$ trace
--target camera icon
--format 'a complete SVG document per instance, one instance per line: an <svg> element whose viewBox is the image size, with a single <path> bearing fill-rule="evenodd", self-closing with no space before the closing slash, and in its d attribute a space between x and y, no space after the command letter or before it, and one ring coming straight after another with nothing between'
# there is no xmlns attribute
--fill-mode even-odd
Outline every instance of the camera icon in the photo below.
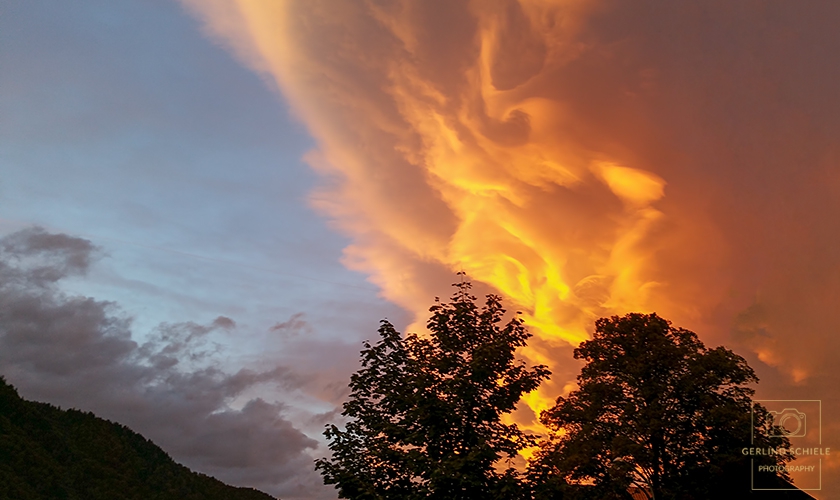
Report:
<svg viewBox="0 0 840 500"><path fill-rule="evenodd" d="M767 414L773 418L773 428L770 434L771 436L794 437L804 437L806 432L806 417L805 413L801 412L794 408L786 408L780 411L769 410Z"/></svg>

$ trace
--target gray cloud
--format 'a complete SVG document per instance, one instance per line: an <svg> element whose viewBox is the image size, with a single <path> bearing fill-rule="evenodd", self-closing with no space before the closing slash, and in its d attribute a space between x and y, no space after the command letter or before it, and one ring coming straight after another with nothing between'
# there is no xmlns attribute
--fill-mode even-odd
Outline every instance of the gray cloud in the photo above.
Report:
<svg viewBox="0 0 840 500"><path fill-rule="evenodd" d="M303 333L310 333L312 330L311 326L305 321L303 313L295 313L286 322L278 322L270 328L270 332L280 333L289 336L294 336Z"/></svg>
<svg viewBox="0 0 840 500"><path fill-rule="evenodd" d="M221 316L206 325L190 322L160 325L140 344L132 338L131 318L122 313L115 303L65 295L57 285L66 276L85 274L100 251L87 240L34 228L24 230L0 239L0 372L28 398L93 411L103 417L123 423L155 441L181 463L233 484L253 486L290 499L318 482L307 450L317 448L317 442L303 434L285 415L289 408L257 398L247 400L246 391L265 384L288 390L301 386L301 380L288 367L276 366L260 370L243 369L230 373L215 365L221 347L212 341L213 332L230 332L237 326L232 319ZM297 326L298 317L293 315L289 326Z"/></svg>

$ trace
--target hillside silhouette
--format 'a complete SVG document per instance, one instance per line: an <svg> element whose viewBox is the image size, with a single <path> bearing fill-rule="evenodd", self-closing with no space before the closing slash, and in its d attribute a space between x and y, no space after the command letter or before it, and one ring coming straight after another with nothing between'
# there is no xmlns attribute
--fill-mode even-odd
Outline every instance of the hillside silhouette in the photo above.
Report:
<svg viewBox="0 0 840 500"><path fill-rule="evenodd" d="M140 499L147 500L269 500L274 498L255 489L229 486L214 478L192 471L176 462L154 443L125 426L96 417L93 413L74 410L64 410L48 404L27 401L0 375L0 500L45 500L49 499L82 500Z"/></svg>

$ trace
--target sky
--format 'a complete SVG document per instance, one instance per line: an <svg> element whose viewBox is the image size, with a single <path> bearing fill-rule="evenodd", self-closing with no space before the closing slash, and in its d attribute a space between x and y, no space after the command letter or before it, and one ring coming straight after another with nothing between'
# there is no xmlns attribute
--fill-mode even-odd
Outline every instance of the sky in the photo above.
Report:
<svg viewBox="0 0 840 500"><path fill-rule="evenodd" d="M323 446L315 449L327 417L341 401L364 339L373 338L382 317L406 325L407 313L379 297L377 288L340 263L342 248L349 244L307 201L317 177L301 159L316 144L276 90L202 34L200 22L174 2L142 2L0 2L0 233L6 237L24 231L15 244L4 242L3 257L20 274L54 264L59 281L4 288L4 307L24 296L41 302L6 314L0 350L0 372L28 398L86 410L125 424L155 441L181 463L234 484L253 486L284 498L335 498L312 468L312 458L325 455ZM17 321L40 326L30 336L9 334ZM179 363L146 371L160 353ZM42 246L26 244L26 235L44 238ZM96 302L74 302L77 296L90 297ZM78 335L63 331L70 323ZM79 258L64 266L67 255Z"/></svg>
<svg viewBox="0 0 840 500"><path fill-rule="evenodd" d="M386 316L400 329L421 330L434 296L447 296L456 271L465 271L480 293L496 291L520 311L535 336L521 356L550 366L554 374L515 417L526 428L555 397L570 390L579 367L570 350L591 333L595 318L634 311L653 312L697 333L708 346L725 345L746 358L759 374L758 399L799 401L822 447L840 442L837 302L840 297L840 98L837 94L840 6L830 3L706 1L701 3L591 0L367 0L237 0L17 2L0 1L0 224L5 320L27 334L3 330L0 370L27 397L90 410L141 431L189 467L287 498L335 498L311 469L311 458L325 454L319 433L341 402L361 344ZM824 457L820 499L840 493L840 459Z"/></svg>

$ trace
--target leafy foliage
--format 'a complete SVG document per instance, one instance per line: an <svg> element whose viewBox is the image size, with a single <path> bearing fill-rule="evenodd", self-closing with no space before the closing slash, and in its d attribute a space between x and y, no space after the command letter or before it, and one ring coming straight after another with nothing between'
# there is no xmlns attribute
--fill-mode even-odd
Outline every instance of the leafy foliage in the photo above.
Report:
<svg viewBox="0 0 840 500"><path fill-rule="evenodd" d="M327 484L335 484L342 499L392 499L439 498L443 499L516 498L526 495L520 475L508 462L506 469L500 460L512 458L520 450L534 443L534 437L522 431L514 424L503 424L502 416L514 410L522 395L535 389L550 374L544 366L528 367L514 355L531 335L516 317L501 326L504 312L499 296L489 295L484 306L479 309L469 291L470 283L459 283L450 303L437 303L430 309L432 316L427 325L431 335L427 337L410 334L404 337L387 321L383 320L379 332L380 339L375 345L365 342L361 357L361 369L350 378L351 394L342 414L349 419L344 430L332 425L325 431L333 457L316 462Z"/></svg>
<svg viewBox="0 0 840 500"><path fill-rule="evenodd" d="M0 500L45 500L49 499L88 500L136 499L141 500L267 500L273 498L254 489L232 487L206 475L195 473L173 461L165 452L148 440L124 426L101 419L92 414L75 410L63 411L51 405L26 401L20 398L16 390L0 376Z"/></svg>
<svg viewBox="0 0 840 500"><path fill-rule="evenodd" d="M722 347L707 349L694 333L684 329L671 327L669 322L655 315L629 314L623 317L603 318L597 321L594 338L581 344L574 352L575 358L587 361L578 378L578 390L558 399L555 406L542 414L542 423L559 433L551 441L544 443L532 470L537 483L554 480L559 491L569 484L592 484L586 491L595 498L624 498L630 486L637 486L653 493L654 498L704 499L741 492L749 493L749 458L741 453L742 448L788 446L787 438L765 438L772 424L761 410L751 419L753 390L746 386L759 380L743 358ZM759 458L769 464L783 463L788 457L775 456ZM755 444L749 444L753 430L756 436Z"/></svg>

